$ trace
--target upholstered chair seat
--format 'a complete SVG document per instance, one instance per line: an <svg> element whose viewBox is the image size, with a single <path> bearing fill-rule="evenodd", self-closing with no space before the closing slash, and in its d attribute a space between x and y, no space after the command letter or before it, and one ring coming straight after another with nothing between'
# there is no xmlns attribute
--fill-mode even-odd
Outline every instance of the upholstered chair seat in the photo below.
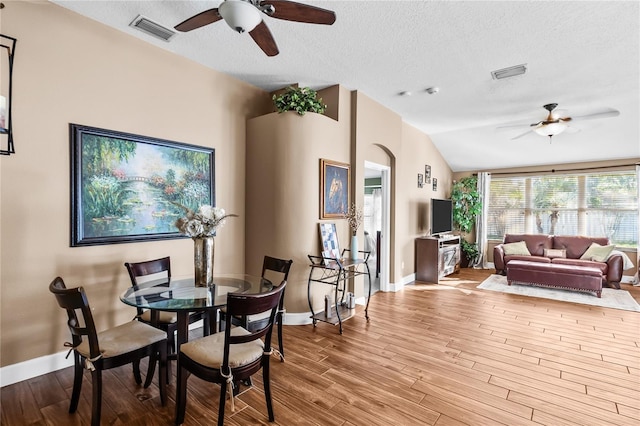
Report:
<svg viewBox="0 0 640 426"><path fill-rule="evenodd" d="M181 345L181 352L197 363L210 368L219 369L223 362L225 338L224 333L215 333L215 334L192 341ZM234 368L252 363L262 357L264 350L264 343L260 340L254 340L249 342L230 346L229 359L229 367ZM231 336L251 335L248 331L241 327L235 327L230 331Z"/></svg>
<svg viewBox="0 0 640 426"><path fill-rule="evenodd" d="M166 339L166 333L162 330L152 327L140 322L135 321L131 321L126 323L98 333L99 348L103 359L114 357L131 352L142 346L148 346ZM87 358L91 358L88 338L84 340L76 349L81 355Z"/></svg>
<svg viewBox="0 0 640 426"><path fill-rule="evenodd" d="M284 280L279 286L271 286L266 293L249 294L237 293L228 293L226 308L219 310L225 322L224 331L185 343L180 346L178 363L175 425L184 423L187 404L187 382L190 374L206 381L220 384L220 394L218 410L218 426L223 426L225 417L225 402L228 394L230 398L231 411L235 410L234 395L239 394L239 384L249 382L252 375L262 370L264 390L268 418L271 423L275 420L271 397L269 359L272 353L271 340L273 328L286 283ZM269 313L265 324L254 330L248 330L242 327L233 327L231 317L243 318L265 312Z"/></svg>
<svg viewBox="0 0 640 426"><path fill-rule="evenodd" d="M101 426L102 392L102 371L131 363L138 372L135 376L136 383L141 384L139 372L139 363L142 358L148 357L149 361L148 375L143 387L147 388L151 385L156 363L160 366L158 379L161 404L166 406L167 348L167 339L166 332L139 321L133 321L98 332L93 317L86 293L82 287L67 288L62 278L56 277L49 285L50 292L54 295L59 306L67 312L67 325L71 334L71 342L66 342L65 346L70 347L74 362L74 374L69 413L75 413L78 407L82 385L84 381L83 373L86 368L91 374L92 397L91 426ZM82 419L67 419L66 423L84 423L84 415ZM126 395L133 396L131 392L125 390Z"/></svg>
<svg viewBox="0 0 640 426"><path fill-rule="evenodd" d="M288 280L288 275L293 261L276 258L268 256L264 256L261 276L275 283L280 281L285 282ZM269 316L269 312L252 315L248 315L240 317L232 317L232 324L239 326L251 331L261 328L268 322ZM283 316L285 311L284 306L284 291L283 291L276 317L276 321L278 333L279 353L281 361L284 361L283 324ZM223 327L223 321L220 322L221 331Z"/></svg>

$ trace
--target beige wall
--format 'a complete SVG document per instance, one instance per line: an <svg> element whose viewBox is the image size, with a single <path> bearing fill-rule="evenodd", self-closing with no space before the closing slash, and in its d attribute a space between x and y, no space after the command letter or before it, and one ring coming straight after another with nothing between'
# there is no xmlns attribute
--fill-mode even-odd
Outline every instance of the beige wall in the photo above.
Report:
<svg viewBox="0 0 640 426"><path fill-rule="evenodd" d="M340 96L340 113L337 121L323 115L311 113L300 116L296 112L274 113L248 120L247 125L247 190L246 263L248 272L259 273L264 254L293 260L285 297L285 307L288 313L308 312L307 283L310 262L306 255L320 255L320 244L318 226L320 214L320 158L349 164L349 96ZM348 246L349 229L345 220L331 220L337 224L340 244L343 249ZM319 307L322 296L330 290L319 284L313 288L314 307Z"/></svg>
<svg viewBox="0 0 640 426"><path fill-rule="evenodd" d="M313 113L300 117L294 113L272 114L247 120L247 216L246 253L247 271L259 271L262 257L265 253L294 260L286 294L285 304L288 313L308 312L307 294L308 254L320 255L318 231L319 216L320 158L351 164L352 198L361 207L364 200L364 162L369 161L390 166L392 171L390 283L400 283L402 279L414 273L414 239L428 231L428 204L431 197L442 198L448 197L451 183L451 170L428 137L416 129L403 123L399 116L361 93L333 87L328 112L337 113L337 121ZM440 180L438 190L434 192L431 185L417 188L417 174L424 171L425 164L432 165L432 175ZM332 220L338 225L340 247L349 247L349 230L345 220ZM313 284L312 299L315 308L321 308L323 295L332 289ZM362 281L356 280L355 287L356 295L362 295ZM363 244L363 231L359 230L358 237Z"/></svg>
<svg viewBox="0 0 640 426"><path fill-rule="evenodd" d="M63 314L48 291L48 284L59 274L71 286L84 285L92 303L99 329L129 320L134 311L120 302L117 296L130 285L122 263L171 255L174 276L189 275L192 270L192 243L189 239L75 248L69 247L70 221L69 183L70 179L68 123L74 123L216 148L216 203L241 217L229 220L217 238L215 272L257 272L263 253L295 259L287 299L289 312L306 312L307 253L318 253L319 181L319 158L351 163L354 200L362 205L365 160L393 166L391 281L398 281L413 273L413 238L426 232L414 211L431 188L417 190L415 175L428 163L441 181L439 197L443 196L452 174L427 137L401 122L400 117L361 94L336 86L320 93L336 108L325 116L298 117L294 114L266 114L273 109L267 93L54 5L31 2L12 2L2 12L2 31L18 39L14 86L14 124L17 155L0 158L1 314L1 367L63 350L61 343L68 339ZM345 221L337 221L343 246L347 244L349 232ZM277 177L264 172L267 157L285 166L270 169ZM276 212L265 196L271 195L276 202L286 200L285 208ZM256 156L245 156L245 130ZM277 142L272 151L260 142L271 137ZM279 145L284 135L296 142L290 146ZM269 251L263 243L278 235ZM411 159L411 166L400 166L399 159ZM283 180L284 186L270 183Z"/></svg>
<svg viewBox="0 0 640 426"><path fill-rule="evenodd" d="M430 198L447 198L450 194L452 171L428 136L402 121L400 116L372 100L363 93L358 92L354 95L355 99L354 143L356 148L355 159L355 173L357 186L355 190L356 198L361 206L364 199L364 160L391 166L391 177L392 195L391 200L390 283L398 283L415 272L415 238L428 232ZM434 192L430 184L418 189L417 182L417 173L424 173L425 165L431 165L432 176L438 179L438 190Z"/></svg>
<svg viewBox="0 0 640 426"><path fill-rule="evenodd" d="M443 199L451 198L452 171L428 136L406 123L403 127L403 148L401 158L403 166L399 172L402 173L403 184L398 189L400 195L406 202L401 204L403 208L403 219L396 221L400 227L399 234L404 236L402 244L398 249L402 254L402 263L395 267L404 267L400 272L402 276L415 272L415 238L430 234L430 203L432 198ZM417 174L425 172L425 165L431 165L431 178L438 179L437 190L433 191L432 184L425 184L423 188L417 188Z"/></svg>
<svg viewBox="0 0 640 426"><path fill-rule="evenodd" d="M192 272L192 242L188 239L75 248L70 248L69 153L69 122L215 148L217 204L241 216L227 221L216 240L216 272L238 272L244 270L245 162L245 119L267 112L272 106L266 92L152 46L138 39L101 25L54 5L37 2L9 2L1 13L2 33L18 38L14 69L14 124L16 155L0 157L1 317L1 366L8 365L63 350L62 343L69 339L63 313L48 290L48 284L59 274L71 286L83 285L87 291L100 328L130 320L135 311L120 302L117 296L130 285L123 263L171 255L173 275L186 275Z"/></svg>

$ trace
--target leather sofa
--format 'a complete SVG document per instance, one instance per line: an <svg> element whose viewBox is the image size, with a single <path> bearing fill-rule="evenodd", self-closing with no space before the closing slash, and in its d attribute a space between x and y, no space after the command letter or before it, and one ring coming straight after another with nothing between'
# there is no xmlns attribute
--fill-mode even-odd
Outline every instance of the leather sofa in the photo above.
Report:
<svg viewBox="0 0 640 426"><path fill-rule="evenodd" d="M603 285L620 289L619 284L622 278L624 261L622 255L613 253L603 262L592 260L584 260L580 258L594 242L602 246L610 245L609 240L605 237L559 236L540 234L506 234L502 243L494 247L494 263L497 274L506 275L506 266L509 261L515 260L599 268L602 272ZM517 254L507 255L504 250L504 244L515 243L525 241L525 243L530 255ZM545 248L548 253L555 250L565 250L566 257L559 257L545 256Z"/></svg>

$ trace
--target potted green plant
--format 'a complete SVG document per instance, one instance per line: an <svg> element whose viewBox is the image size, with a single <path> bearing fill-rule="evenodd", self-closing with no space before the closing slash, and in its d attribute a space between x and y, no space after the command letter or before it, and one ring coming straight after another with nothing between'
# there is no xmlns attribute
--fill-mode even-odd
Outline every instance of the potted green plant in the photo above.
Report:
<svg viewBox="0 0 640 426"><path fill-rule="evenodd" d="M288 87L285 92L279 95L273 95L274 104L278 112L281 113L287 111L294 111L303 116L306 112L313 112L323 114L327 106L322 102L322 98L317 98L317 92L307 87Z"/></svg>
<svg viewBox="0 0 640 426"><path fill-rule="evenodd" d="M479 255L479 251L477 243L471 243L465 239L461 239L461 249L464 255L461 261L461 267L467 267L474 264L477 259Z"/></svg>
<svg viewBox="0 0 640 426"><path fill-rule="evenodd" d="M461 232L461 249L464 255L462 263L464 265L474 264L479 254L478 244L469 242L464 238L473 228L476 218L482 212L482 204L480 198L480 194L477 187L477 176L469 176L461 179L453 184L451 196L453 207L453 220L455 228Z"/></svg>

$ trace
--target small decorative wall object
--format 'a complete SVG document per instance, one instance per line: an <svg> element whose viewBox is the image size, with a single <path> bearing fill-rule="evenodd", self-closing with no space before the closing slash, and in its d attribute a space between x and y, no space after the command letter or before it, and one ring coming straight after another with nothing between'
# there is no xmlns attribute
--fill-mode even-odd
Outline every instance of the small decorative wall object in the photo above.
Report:
<svg viewBox="0 0 640 426"><path fill-rule="evenodd" d="M419 173L418 176L418 188L423 188L424 184L423 179L423 175Z"/></svg>
<svg viewBox="0 0 640 426"><path fill-rule="evenodd" d="M343 218L345 213L348 211L350 204L349 192L350 184L350 165L325 159L320 159L321 184L320 191L320 219Z"/></svg>
<svg viewBox="0 0 640 426"><path fill-rule="evenodd" d="M320 238L322 247L321 248L322 255L325 259L325 263L327 262L326 258L336 259L340 259L340 250L338 242L338 238L335 223L320 223L319 226Z"/></svg>
<svg viewBox="0 0 640 426"><path fill-rule="evenodd" d="M70 124L71 166L71 247L179 238L186 238L175 226L176 219L185 213L175 203L197 211L201 205L215 205L214 149L202 147L137 135L74 124Z"/></svg>
<svg viewBox="0 0 640 426"><path fill-rule="evenodd" d="M433 191L437 191L437 178L433 178L432 180L433 184L432 182L432 187Z"/></svg>
<svg viewBox="0 0 640 426"><path fill-rule="evenodd" d="M425 180L431 178L431 169L430 165L425 165L425 172L424 174Z"/></svg>
<svg viewBox="0 0 640 426"><path fill-rule="evenodd" d="M15 153L12 126L12 92L13 68L15 49L17 40L12 37L0 34L0 47L2 50L0 60L0 76L2 76L2 83L0 87L0 134L3 140L0 144L0 155L10 155ZM6 50L7 56L3 56ZM6 136L6 146L4 141Z"/></svg>

